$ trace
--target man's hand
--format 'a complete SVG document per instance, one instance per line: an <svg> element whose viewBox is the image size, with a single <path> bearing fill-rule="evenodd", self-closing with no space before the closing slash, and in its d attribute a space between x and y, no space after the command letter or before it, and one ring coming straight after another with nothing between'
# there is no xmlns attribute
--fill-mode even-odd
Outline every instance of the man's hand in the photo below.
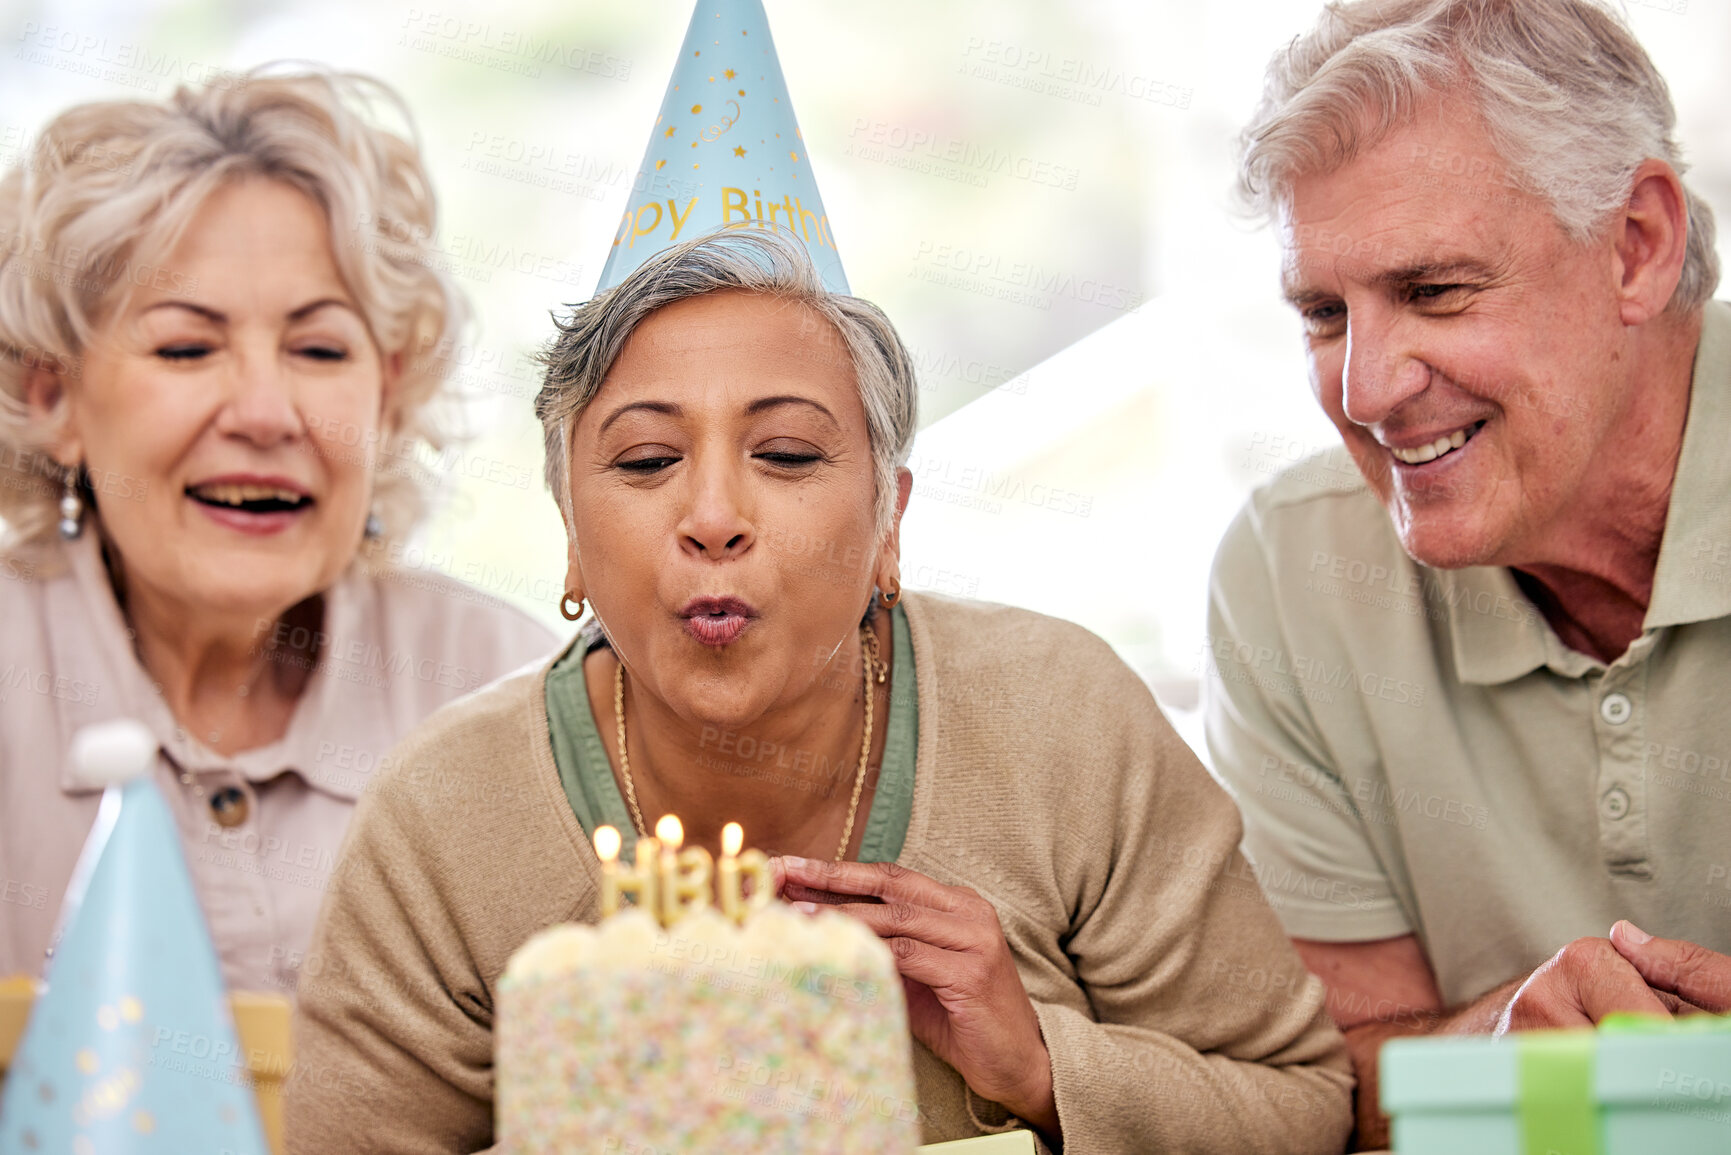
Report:
<svg viewBox="0 0 1731 1155"><path fill-rule="evenodd" d="M1609 938L1586 938L1574 940L1536 969L1521 985L1498 1019L1494 1034L1544 1028L1592 1026L1611 1013L1628 1012L1670 1017L1670 1010L1649 985L1649 980ZM1659 951L1652 951L1648 963L1657 971L1667 966ZM1731 959L1716 956L1731 967ZM1698 952L1702 948L1679 944Z"/></svg>
<svg viewBox="0 0 1731 1155"><path fill-rule="evenodd" d="M1681 1000L1687 1011L1690 1007L1715 1013L1731 1013L1731 958L1687 941L1653 937L1624 919L1611 929L1610 941L1620 957L1635 969L1650 988Z"/></svg>

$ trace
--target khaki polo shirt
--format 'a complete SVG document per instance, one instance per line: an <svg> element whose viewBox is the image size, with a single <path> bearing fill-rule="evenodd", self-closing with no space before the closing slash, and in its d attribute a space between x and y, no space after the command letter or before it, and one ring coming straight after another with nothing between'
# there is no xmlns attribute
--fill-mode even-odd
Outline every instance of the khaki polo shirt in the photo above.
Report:
<svg viewBox="0 0 1731 1155"><path fill-rule="evenodd" d="M1731 304L1710 303L1694 367L1690 409L1643 635L1609 666L1564 645L1504 568L1433 569L1416 563L1403 551L1387 514L1342 449L1301 464L1256 492L1230 528L1214 561L1203 670L1207 737L1215 768L1237 798L1246 822L1245 850L1291 936L1328 941L1366 941L1413 933L1422 941L1445 999L1456 1004L1528 971L1575 937L1605 934L1617 919L1731 954Z"/></svg>
<svg viewBox="0 0 1731 1155"><path fill-rule="evenodd" d="M0 975L42 973L69 877L97 812L101 793L79 780L70 761L70 744L79 727L120 717L137 718L154 733L160 748L151 773L179 827L186 861L230 988L292 992L354 803L386 767L395 743L434 709L552 651L556 638L524 613L442 575L394 567L368 573L353 565L327 592L319 658L282 739L230 756L219 755L181 727L140 663L102 563L95 531L52 548L47 564L0 556ZM436 799L449 784L408 778L398 785ZM220 815L212 802L234 800Z"/></svg>

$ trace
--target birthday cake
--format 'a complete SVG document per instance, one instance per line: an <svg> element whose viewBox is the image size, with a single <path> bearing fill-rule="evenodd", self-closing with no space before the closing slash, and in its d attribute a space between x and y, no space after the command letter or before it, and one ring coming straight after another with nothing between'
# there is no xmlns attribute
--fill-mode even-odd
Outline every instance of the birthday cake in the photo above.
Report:
<svg viewBox="0 0 1731 1155"><path fill-rule="evenodd" d="M800 914L760 889L746 901L727 901L728 858L721 868L724 915L702 899L668 900L677 883L638 890L640 905L621 909L594 926L564 925L539 932L512 956L500 985L496 1067L497 1130L502 1149L520 1155L546 1155L583 1150L662 1155L670 1152L907 1153L917 1148L919 1132L903 991L889 950L868 928L839 913ZM638 866L647 878L666 843L638 841ZM664 882L692 872L677 866Z"/></svg>

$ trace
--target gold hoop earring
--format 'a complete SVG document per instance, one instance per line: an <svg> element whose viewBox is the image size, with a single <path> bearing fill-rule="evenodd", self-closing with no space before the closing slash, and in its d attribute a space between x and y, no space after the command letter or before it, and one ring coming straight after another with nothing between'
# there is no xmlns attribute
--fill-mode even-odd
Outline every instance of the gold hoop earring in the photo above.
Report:
<svg viewBox="0 0 1731 1155"><path fill-rule="evenodd" d="M892 592L880 592L879 596L882 603L886 608L892 608L901 601L902 593L902 589L898 584Z"/></svg>
<svg viewBox="0 0 1731 1155"><path fill-rule="evenodd" d="M585 601L583 597L576 597L577 608L574 612L566 608L567 604L572 598L572 594L568 591L562 596L559 609L562 615L567 621L578 621L584 613Z"/></svg>

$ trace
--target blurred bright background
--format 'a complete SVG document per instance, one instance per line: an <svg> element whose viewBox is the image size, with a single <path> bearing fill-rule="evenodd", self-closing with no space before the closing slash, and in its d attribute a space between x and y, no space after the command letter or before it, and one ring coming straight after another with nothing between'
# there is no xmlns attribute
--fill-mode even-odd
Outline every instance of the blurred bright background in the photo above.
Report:
<svg viewBox="0 0 1731 1155"><path fill-rule="evenodd" d="M1226 5L1149 0L876 0L765 0L787 81L853 290L885 307L914 351L922 373L922 432L913 457L917 491L904 523L904 575L911 586L1022 605L1078 621L1106 637L1151 684L1192 742L1208 563L1220 533L1255 483L1336 439L1309 396L1295 318L1278 299L1275 240L1230 216L1232 138L1257 101L1264 61L1314 19L1316 0L1237 0ZM539 383L529 357L550 333L549 312L590 296L621 214L691 11L691 0L451 0L408 4L322 0L109 0L99 3L2 2L0 19L0 164L11 165L47 118L76 101L154 96L275 58L304 58L376 74L400 90L414 113L442 204L440 246L476 305L477 326L454 354L477 436L453 458L445 504L402 560L476 583L558 627L564 544L556 508L540 484L541 446L529 402ZM1720 210L1723 253L1731 264L1731 9L1726 0L1641 0L1628 17L1673 87L1695 187Z"/></svg>

